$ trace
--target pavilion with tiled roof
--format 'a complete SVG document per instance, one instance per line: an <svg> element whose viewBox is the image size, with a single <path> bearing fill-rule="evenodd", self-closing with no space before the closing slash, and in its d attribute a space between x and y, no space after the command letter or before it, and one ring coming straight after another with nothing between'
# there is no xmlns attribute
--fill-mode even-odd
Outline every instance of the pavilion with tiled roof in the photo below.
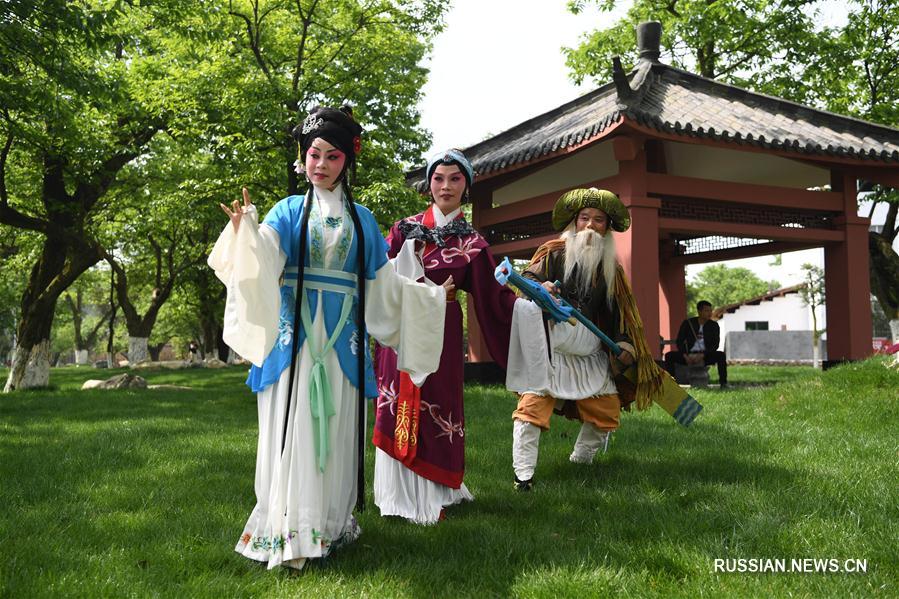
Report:
<svg viewBox="0 0 899 599"><path fill-rule="evenodd" d="M672 337L686 313L685 265L824 247L827 294L828 354L831 361L863 358L871 353L871 319L868 270L868 220L857 215L857 186L860 179L899 188L899 130L815 109L711 80L659 62L660 24L644 22L638 30L639 63L627 74L615 57L613 81L581 97L464 150L478 173L472 191L472 224L487 238L496 257L528 258L540 244L557 236L550 224L551 209L560 195L571 188L594 186L614 191L630 209L633 224L628 232L616 235L619 258L631 281L649 340ZM470 360L490 360L480 338L473 312L469 311ZM409 173L408 183L423 188L423 168Z"/></svg>

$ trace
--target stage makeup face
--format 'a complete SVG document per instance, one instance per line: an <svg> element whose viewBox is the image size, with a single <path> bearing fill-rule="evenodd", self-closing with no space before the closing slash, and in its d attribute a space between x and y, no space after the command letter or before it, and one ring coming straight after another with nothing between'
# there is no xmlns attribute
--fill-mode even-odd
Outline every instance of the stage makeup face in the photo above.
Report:
<svg viewBox="0 0 899 599"><path fill-rule="evenodd" d="M438 165L435 169L430 181L430 192L435 204L443 214L448 214L460 207L462 199L466 186L466 180L458 165L452 164L450 165Z"/></svg>
<svg viewBox="0 0 899 599"><path fill-rule="evenodd" d="M320 138L316 138L307 152L305 166L307 176L314 186L330 189L334 188L346 162L346 155L326 141Z"/></svg>

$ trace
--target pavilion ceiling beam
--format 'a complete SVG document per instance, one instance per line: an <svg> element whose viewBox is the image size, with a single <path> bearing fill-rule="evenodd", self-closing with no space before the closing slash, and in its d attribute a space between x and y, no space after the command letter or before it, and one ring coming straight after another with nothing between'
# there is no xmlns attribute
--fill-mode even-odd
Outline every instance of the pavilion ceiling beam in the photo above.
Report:
<svg viewBox="0 0 899 599"><path fill-rule="evenodd" d="M587 187L596 187L614 190L617 186L618 175L615 175L587 183L579 184L500 206L480 211L479 216L478 226L483 227L507 222L547 212L551 212L561 195L574 188Z"/></svg>
<svg viewBox="0 0 899 599"><path fill-rule="evenodd" d="M547 235L491 245L491 251L499 260L502 257L509 257L515 259L530 259L539 246L551 240L558 239L559 235L555 233Z"/></svg>
<svg viewBox="0 0 899 599"><path fill-rule="evenodd" d="M714 221L705 221L690 219L666 218L659 218L659 227L660 235L673 233L677 234L694 236L716 236L761 239L769 239L777 241L786 241L828 243L844 241L844 232L837 230L825 229L782 227L778 226Z"/></svg>
<svg viewBox="0 0 899 599"><path fill-rule="evenodd" d="M614 158L619 161L631 161L636 159L639 153L643 148L644 140L642 136L621 135L613 137L612 141Z"/></svg>
<svg viewBox="0 0 899 599"><path fill-rule="evenodd" d="M804 208L839 212L843 212L843 194L836 192L818 191L752 184L712 180L655 173L647 173L647 192L654 195L709 199L722 201L783 208Z"/></svg>
<svg viewBox="0 0 899 599"><path fill-rule="evenodd" d="M497 189L513 183L523 178L531 175L558 162L568 155L557 155L546 159L528 163L519 168L490 174L482 176L476 172L475 183L476 186L491 193Z"/></svg>
<svg viewBox="0 0 899 599"><path fill-rule="evenodd" d="M816 242L788 242L778 241L747 246L710 251L664 258L667 263L674 265L685 265L700 264L766 256L776 254L816 248L822 245Z"/></svg>
<svg viewBox="0 0 899 599"><path fill-rule="evenodd" d="M859 168L847 169L851 175L859 179L869 181L883 185L888 187L899 188L899 168L893 169Z"/></svg>

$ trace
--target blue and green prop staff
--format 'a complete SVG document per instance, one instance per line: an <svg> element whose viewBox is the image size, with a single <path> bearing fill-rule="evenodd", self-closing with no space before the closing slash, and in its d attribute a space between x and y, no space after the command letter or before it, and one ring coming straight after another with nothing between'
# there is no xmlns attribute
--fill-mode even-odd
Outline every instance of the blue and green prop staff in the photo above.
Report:
<svg viewBox="0 0 899 599"><path fill-rule="evenodd" d="M616 358L621 354L622 348L604 333L591 321L562 298L552 296L542 285L523 277L515 271L507 256L496 268L494 276L501 285L509 284L519 289L523 295L535 303L556 323L567 322L572 325L580 322L606 345ZM668 373L664 371L662 381L662 395L654 401L684 427L688 427L703 408L698 402L681 387L675 381ZM636 368L627 368L617 377L625 377L631 384L636 385Z"/></svg>

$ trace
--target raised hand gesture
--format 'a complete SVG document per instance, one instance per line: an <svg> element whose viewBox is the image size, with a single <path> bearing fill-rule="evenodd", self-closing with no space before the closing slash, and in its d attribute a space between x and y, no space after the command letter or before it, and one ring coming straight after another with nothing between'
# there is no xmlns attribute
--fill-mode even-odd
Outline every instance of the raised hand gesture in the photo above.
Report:
<svg viewBox="0 0 899 599"><path fill-rule="evenodd" d="M446 293L446 301L448 302L455 301L456 295L456 288L453 279L452 275L449 275L442 285Z"/></svg>
<svg viewBox="0 0 899 599"><path fill-rule="evenodd" d="M242 188L243 202L243 206L241 206L239 200L234 200L230 208L224 204L220 203L221 208L229 218L236 234L238 230L241 220L242 215L247 212L252 204L250 198L248 191L246 187Z"/></svg>

